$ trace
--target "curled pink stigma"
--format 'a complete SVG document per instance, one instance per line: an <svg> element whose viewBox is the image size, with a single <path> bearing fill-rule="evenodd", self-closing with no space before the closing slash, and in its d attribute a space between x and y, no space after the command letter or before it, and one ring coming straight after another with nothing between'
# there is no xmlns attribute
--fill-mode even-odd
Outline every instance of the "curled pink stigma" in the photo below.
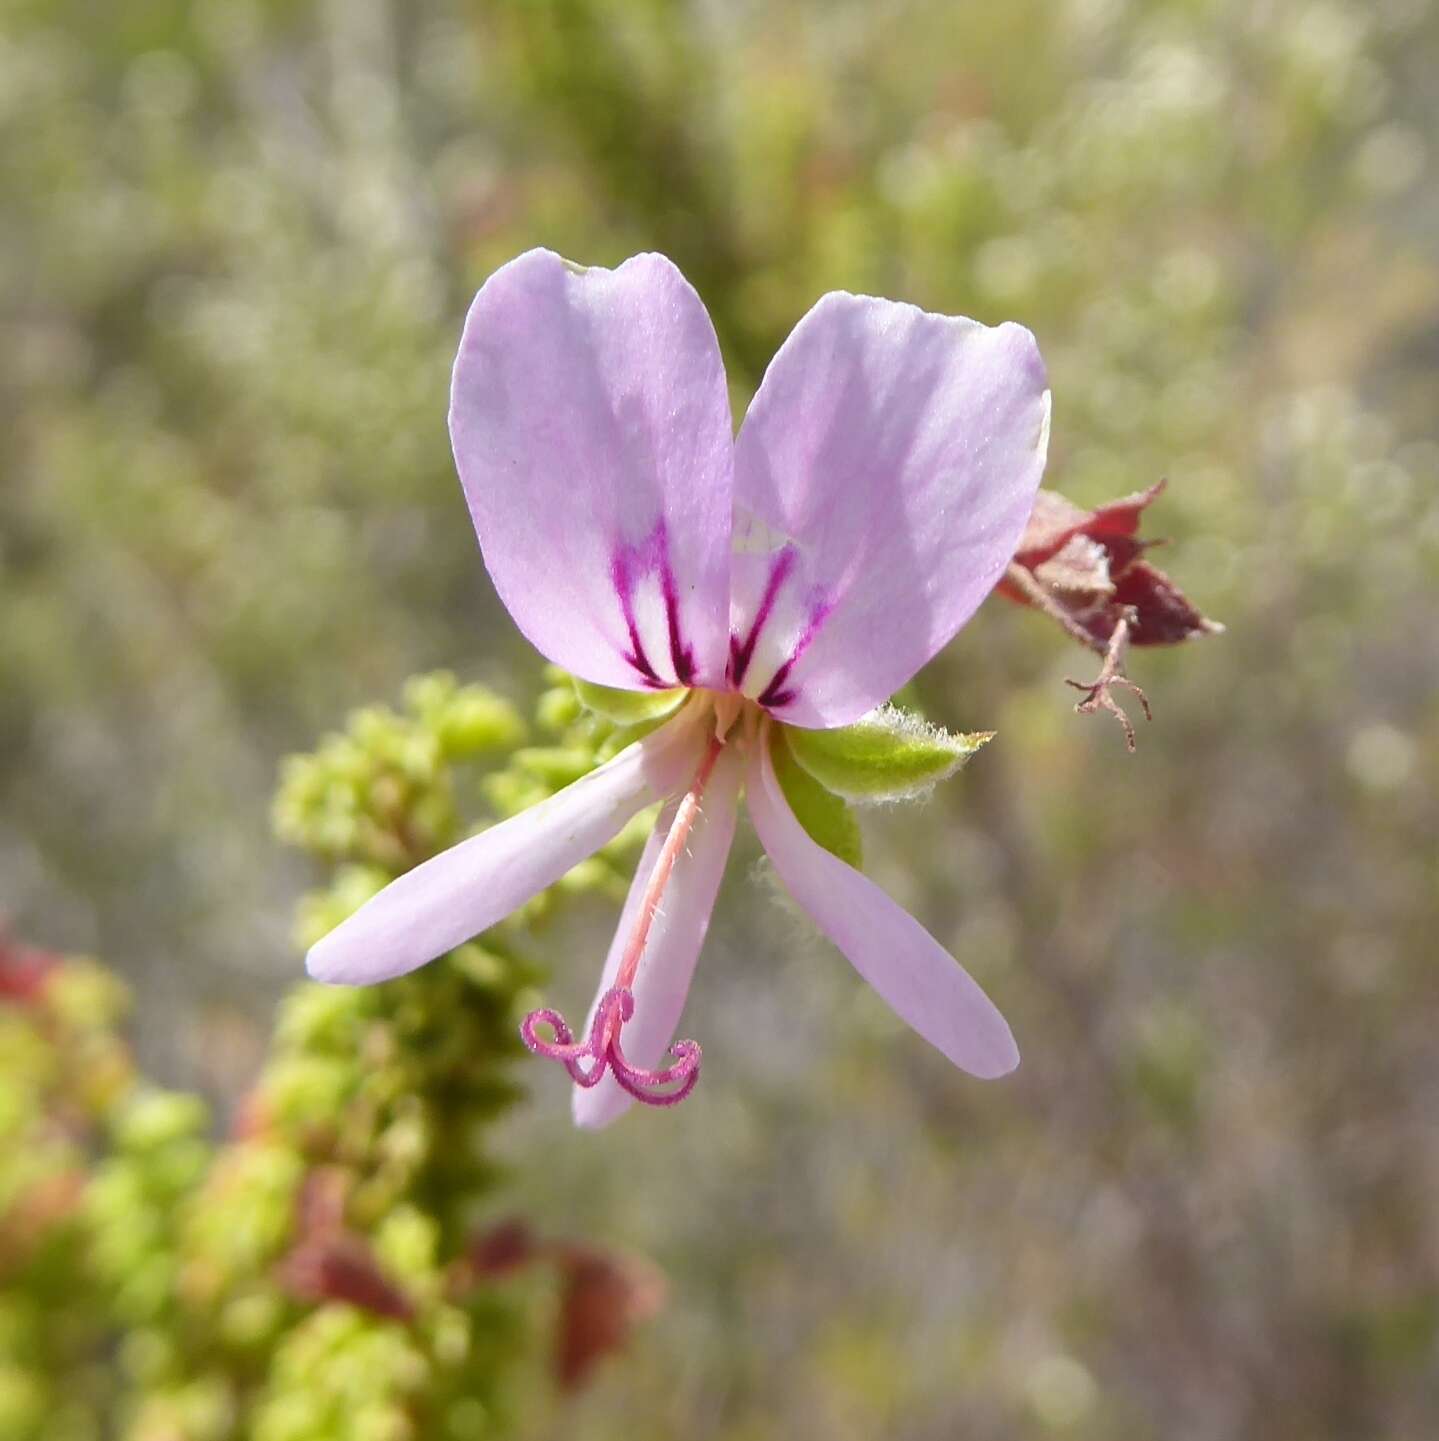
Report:
<svg viewBox="0 0 1439 1441"><path fill-rule="evenodd" d="M560 1013L546 1007L527 1014L520 1026L521 1039L532 1053L561 1063L576 1084L588 1089L599 1083L608 1069L621 1087L639 1102L654 1106L672 1106L684 1100L698 1083L702 1054L699 1043L688 1040L676 1041L666 1053L671 1063L666 1069L644 1069L629 1064L619 1043L623 1024L632 1018L635 1004L633 993L625 987L614 987L605 992L598 1003L588 1039L578 1043ZM553 1032L548 1041L537 1034L536 1026L545 1025Z"/></svg>

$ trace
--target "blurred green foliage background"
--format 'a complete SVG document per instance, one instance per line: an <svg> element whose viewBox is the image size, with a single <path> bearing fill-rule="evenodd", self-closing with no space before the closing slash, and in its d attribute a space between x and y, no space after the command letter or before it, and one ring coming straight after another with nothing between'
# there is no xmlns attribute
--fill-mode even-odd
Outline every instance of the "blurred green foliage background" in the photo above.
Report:
<svg viewBox="0 0 1439 1441"><path fill-rule="evenodd" d="M706 1082L686 1106L590 1137L570 1133L561 1077L537 1065L501 1145L536 1224L646 1253L669 1275L669 1306L565 1423L587 1437L796 1438L1422 1437L1439 1429L1439 967L1439 487L1439 188L1434 185L1439 19L1431 0L303 0L2 0L0 32L0 904L30 940L100 955L134 983L140 1051L152 1073L231 1106L258 1070L277 996L299 971L289 917L310 875L268 835L279 758L435 664L491 684L528 710L544 679L489 589L454 480L444 425L448 370L468 297L494 266L536 243L603 265L644 247L668 252L711 306L741 408L787 329L825 289L860 290L1035 330L1056 397L1048 484L1087 504L1170 478L1146 529L1175 539L1164 564L1229 634L1132 663L1157 708L1131 760L1110 725L1073 718L1060 680L1091 665L1038 616L992 601L918 683L933 719L1000 737L927 806L868 813L869 866L979 977L1013 1022L1026 1064L1004 1084L970 1083L898 1027L834 954L733 868L685 1023L705 1043ZM548 941L557 1004L572 1011L589 997L614 903L588 898Z"/></svg>

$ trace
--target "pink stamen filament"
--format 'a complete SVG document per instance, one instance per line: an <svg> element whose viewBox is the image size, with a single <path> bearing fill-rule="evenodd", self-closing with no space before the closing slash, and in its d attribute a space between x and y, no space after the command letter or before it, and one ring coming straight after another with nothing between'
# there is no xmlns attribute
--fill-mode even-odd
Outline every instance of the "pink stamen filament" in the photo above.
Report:
<svg viewBox="0 0 1439 1441"><path fill-rule="evenodd" d="M653 1070L633 1066L624 1055L620 1042L622 1026L633 1017L635 1002L632 989L652 926L671 874L699 816L702 797L726 742L718 732L710 739L704 757L675 814L641 898L638 918L621 958L614 985L604 993L597 1005L589 1037L578 1044L561 1014L546 1007L528 1014L520 1026L522 1041L534 1053L560 1062L577 1084L588 1089L598 1083L609 1069L618 1084L634 1098L649 1105L670 1106L686 1098L698 1082L702 1053L697 1042L682 1040L669 1047L669 1067ZM546 1024L553 1034L549 1041L538 1036L535 1025Z"/></svg>
<svg viewBox="0 0 1439 1441"><path fill-rule="evenodd" d="M725 743L717 734L711 737L704 758L676 812L642 898L638 922L624 953L615 981L616 988L631 989L662 896L676 862L699 815L701 799Z"/></svg>

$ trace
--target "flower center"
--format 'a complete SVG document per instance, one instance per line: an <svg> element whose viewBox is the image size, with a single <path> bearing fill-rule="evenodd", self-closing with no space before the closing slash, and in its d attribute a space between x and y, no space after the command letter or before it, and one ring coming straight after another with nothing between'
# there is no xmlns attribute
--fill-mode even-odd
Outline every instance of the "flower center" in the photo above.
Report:
<svg viewBox="0 0 1439 1441"><path fill-rule="evenodd" d="M746 707L741 697L719 693L708 698L715 711L715 728L689 787L679 803L642 894L634 926L627 939L612 986L600 996L586 1040L577 1043L562 1015L547 1007L528 1014L520 1026L522 1040L533 1053L562 1063L575 1083L586 1088L595 1087L607 1072L635 1099L654 1106L673 1106L687 1097L698 1082L702 1053L696 1041L676 1041L667 1052L668 1065L653 1070L634 1065L625 1057L621 1043L622 1026L633 1018L635 1006L633 987L664 892L700 814L702 798L734 724ZM538 1024L550 1028L550 1040L537 1033Z"/></svg>

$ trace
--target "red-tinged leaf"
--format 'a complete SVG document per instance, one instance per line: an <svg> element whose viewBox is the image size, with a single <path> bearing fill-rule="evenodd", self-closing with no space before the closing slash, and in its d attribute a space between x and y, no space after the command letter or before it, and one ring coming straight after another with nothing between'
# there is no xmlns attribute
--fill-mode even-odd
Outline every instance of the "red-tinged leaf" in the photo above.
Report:
<svg viewBox="0 0 1439 1441"><path fill-rule="evenodd" d="M601 1358L623 1348L635 1326L656 1313L664 1303L665 1280L654 1267L633 1258L623 1258L585 1247L565 1246L558 1257L562 1273L562 1294L555 1358L555 1374L561 1389L575 1390L584 1384Z"/></svg>
<svg viewBox="0 0 1439 1441"><path fill-rule="evenodd" d="M1002 595L1045 612L1076 641L1104 657L1103 666L1094 681L1068 681L1085 694L1075 707L1082 715L1105 710L1122 725L1128 750L1135 750L1135 729L1113 692L1126 689L1137 698L1147 719L1151 713L1146 696L1125 674L1124 657L1129 645L1167 645L1224 629L1204 616L1169 577L1142 557L1151 544L1137 535L1144 512L1165 489L1163 482L1087 512L1053 491L1040 491L1016 553L997 589Z"/></svg>
<svg viewBox="0 0 1439 1441"><path fill-rule="evenodd" d="M1057 552L1074 536L1081 533L1097 539L1136 536L1143 512L1164 490L1165 482L1161 481L1141 492L1110 502L1092 511L1086 511L1055 491L1039 490L1034 507L1015 554L1015 560L1032 568Z"/></svg>
<svg viewBox="0 0 1439 1441"><path fill-rule="evenodd" d="M1107 503L1088 513L1082 527L1085 533L1097 537L1117 538L1136 535L1144 512L1165 490L1166 482L1162 480L1142 491Z"/></svg>
<svg viewBox="0 0 1439 1441"><path fill-rule="evenodd" d="M468 1271L474 1277L495 1277L511 1273L535 1259L542 1249L528 1225L518 1217L501 1222L474 1237L467 1248L465 1260Z"/></svg>
<svg viewBox="0 0 1439 1441"><path fill-rule="evenodd" d="M478 1286L505 1278L534 1262L549 1257L551 1246L537 1239L528 1224L520 1218L510 1218L472 1236L463 1252L448 1266L447 1283L450 1295L459 1300L471 1294Z"/></svg>
<svg viewBox="0 0 1439 1441"><path fill-rule="evenodd" d="M1137 646L1175 644L1199 635L1222 632L1222 626L1205 618L1167 575L1145 562L1139 561L1126 568L1116 582L1112 605L1132 613L1130 641Z"/></svg>
<svg viewBox="0 0 1439 1441"><path fill-rule="evenodd" d="M350 1183L347 1173L340 1167L320 1166L308 1171L297 1194L295 1219L298 1241L279 1264L278 1273L282 1285L296 1298L314 1303L337 1301L352 1305L378 1315L401 1321L412 1320L416 1309L405 1291L384 1272L366 1237L346 1229L345 1210Z"/></svg>
<svg viewBox="0 0 1439 1441"><path fill-rule="evenodd" d="M1109 554L1103 544L1082 534L1075 534L1057 551L1034 567L1033 572L1049 589L1077 596L1104 595L1112 593L1113 587Z"/></svg>
<svg viewBox="0 0 1439 1441"><path fill-rule="evenodd" d="M1170 644L1223 629L1202 615L1172 580L1142 557L1151 544L1136 535L1144 512L1163 491L1163 481L1145 490L1087 512L1053 491L1040 491L1020 545L998 589L1008 597L1044 611L1081 644L1106 654L1122 620L1129 620L1128 643L1136 646Z"/></svg>
<svg viewBox="0 0 1439 1441"><path fill-rule="evenodd" d="M314 1303L341 1302L396 1321L410 1321L415 1315L415 1307L405 1292L384 1274L366 1239L353 1233L332 1232L301 1241L280 1264L279 1276L286 1289L298 1299Z"/></svg>
<svg viewBox="0 0 1439 1441"><path fill-rule="evenodd" d="M555 1341L554 1372L561 1389L574 1390L585 1384L597 1363L605 1356L624 1347L634 1326L656 1313L664 1303L665 1280L654 1266L636 1258L620 1256L581 1243L537 1238L525 1221L514 1217L476 1235L450 1271L450 1295L463 1300L477 1285L496 1282L536 1261L553 1264L559 1273L560 1300Z"/></svg>
<svg viewBox="0 0 1439 1441"><path fill-rule="evenodd" d="M0 933L0 1001L23 1005L33 1004L40 1001L51 974L63 959L58 954L26 946Z"/></svg>

